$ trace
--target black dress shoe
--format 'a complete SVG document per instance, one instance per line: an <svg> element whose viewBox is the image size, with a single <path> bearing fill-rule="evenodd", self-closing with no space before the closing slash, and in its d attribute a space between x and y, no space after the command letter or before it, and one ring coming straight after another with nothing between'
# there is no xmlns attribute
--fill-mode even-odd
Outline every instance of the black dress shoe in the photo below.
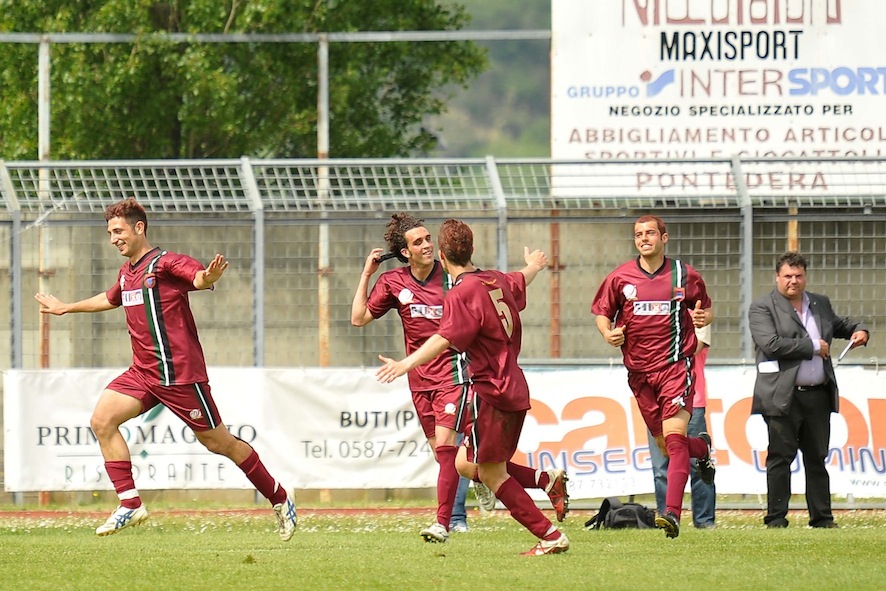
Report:
<svg viewBox="0 0 886 591"><path fill-rule="evenodd" d="M821 524L812 526L810 527L817 528L839 528L839 526L836 522L830 521L832 522L828 522Z"/></svg>
<svg viewBox="0 0 886 591"><path fill-rule="evenodd" d="M788 528L789 522L785 519L776 519L766 524L767 528L777 529L782 528Z"/></svg>

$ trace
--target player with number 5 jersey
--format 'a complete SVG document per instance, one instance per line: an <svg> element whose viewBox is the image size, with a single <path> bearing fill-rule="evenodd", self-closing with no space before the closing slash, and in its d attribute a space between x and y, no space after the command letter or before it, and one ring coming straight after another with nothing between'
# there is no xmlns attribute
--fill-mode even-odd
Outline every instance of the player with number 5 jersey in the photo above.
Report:
<svg viewBox="0 0 886 591"><path fill-rule="evenodd" d="M362 327L396 309L402 323L406 354L414 352L437 330L444 308L444 299L452 284L451 277L436 258L430 233L424 226L424 221L404 212L393 214L384 234L389 253L383 255L380 248L372 249L366 259L352 303L351 322L353 326ZM458 524L467 529L467 517L464 505L468 482L460 479L455 463L459 438L465 429L470 391L470 382L465 355L452 351L447 351L408 372L408 381L419 422L439 465L437 484L437 513L435 522L419 532L426 542L439 543L448 541L450 526ZM369 292L369 280L385 258L395 258L406 265L382 272ZM474 486L478 499L490 499L485 508L494 508L494 496L482 487Z"/></svg>
<svg viewBox="0 0 886 591"><path fill-rule="evenodd" d="M456 288L446 302L448 310L438 330L439 334L450 341L452 349L459 351L469 351L475 394L484 402L504 411L524 411L530 408L528 383L517 361L522 347L522 326L519 313L526 307L526 279L520 272L506 273L495 270L477 270L459 275Z"/></svg>
<svg viewBox="0 0 886 591"><path fill-rule="evenodd" d="M539 471L510 461L516 451L526 413L530 406L529 388L518 361L522 340L520 313L526 306L526 287L548 263L544 252L524 250L525 268L517 272L507 273L481 270L472 264L473 234L468 224L451 218L442 224L439 236L439 255L444 267L456 280L447 296L439 329L416 351L399 361L379 356L385 365L376 372L379 381L390 382L448 350L467 354L475 392L472 404L472 423L464 446L459 450L457 465L462 476L477 478L492 490L516 520L538 538L537 544L524 555L536 556L565 552L569 547L569 540L538 508L526 492L526 488L543 488L548 494L560 522L564 519L568 506L565 470Z"/></svg>

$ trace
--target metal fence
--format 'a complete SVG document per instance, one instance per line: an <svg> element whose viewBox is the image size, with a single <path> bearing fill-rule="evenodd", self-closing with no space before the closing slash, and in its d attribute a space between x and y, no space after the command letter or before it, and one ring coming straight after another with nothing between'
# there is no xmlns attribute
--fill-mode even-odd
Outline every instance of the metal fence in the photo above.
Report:
<svg viewBox="0 0 886 591"><path fill-rule="evenodd" d="M524 245L545 249L553 264L530 288L523 352L525 363L615 363L618 355L598 336L589 307L597 286L612 268L634 256L632 221L642 213L662 215L669 227L668 255L683 259L701 271L711 292L716 316L711 363L741 363L753 358L745 314L750 300L772 289L775 258L793 244L809 257L809 290L829 295L838 314L865 318L877 335L886 318L886 159L748 159L578 162L488 158L484 159L372 160L250 160L35 162L0 162L0 264L7 270L0 278L10 303L0 314L0 368L128 366L130 353L122 311L42 318L31 294L43 290L70 302L108 289L123 261L107 242L103 210L109 203L133 195L148 209L151 242L168 250L184 252L206 262L218 251L228 256L232 265L215 292L191 295L209 365L242 366L373 366L378 353L399 355L403 346L399 320L387 317L360 330L350 325L350 304L368 250L384 246L382 236L390 213L405 210L425 218L432 233L449 216L469 221L477 234L475 263L482 267L520 268ZM854 355L854 363L877 364L886 347L876 335L868 349Z"/></svg>

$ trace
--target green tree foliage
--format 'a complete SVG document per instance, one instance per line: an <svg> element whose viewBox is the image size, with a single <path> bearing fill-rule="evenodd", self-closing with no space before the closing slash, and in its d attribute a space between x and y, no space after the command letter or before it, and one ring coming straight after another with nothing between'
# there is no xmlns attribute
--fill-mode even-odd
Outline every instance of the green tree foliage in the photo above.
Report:
<svg viewBox="0 0 886 591"><path fill-rule="evenodd" d="M434 125L440 129L441 141L433 155L459 156L544 157L550 156L550 42L533 40L477 42L488 49L489 68L473 81L468 91L458 92L448 104L446 113L433 119ZM475 30L504 30L551 29L551 0L461 0L472 19L469 28Z"/></svg>
<svg viewBox="0 0 886 591"><path fill-rule="evenodd" d="M317 153L317 44L308 43L174 43L158 37L157 33L281 33L414 30L460 30L469 20L462 6L430 0L167 0L0 0L0 32L29 32L137 33L140 40L130 44L52 44L51 63L52 159L237 157L243 155L270 157L314 157ZM439 89L465 85L485 67L485 50L470 42L363 43L330 43L330 155L334 157L405 156L430 151L437 137L421 125L425 119L443 112L449 97ZM0 43L0 158L24 159L37 157L37 45Z"/></svg>

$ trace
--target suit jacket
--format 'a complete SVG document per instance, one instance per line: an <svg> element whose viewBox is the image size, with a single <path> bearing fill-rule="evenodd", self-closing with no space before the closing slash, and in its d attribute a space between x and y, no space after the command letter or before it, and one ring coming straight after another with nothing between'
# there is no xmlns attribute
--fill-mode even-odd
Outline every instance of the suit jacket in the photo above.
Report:
<svg viewBox="0 0 886 591"><path fill-rule="evenodd" d="M815 353L813 343L789 300L774 289L770 293L754 301L749 308L749 322L751 334L756 347L756 377L752 408L752 414L761 414L767 416L784 416L789 413L793 399L796 378L801 361L811 359ZM821 338L830 345L833 338L849 339L856 330L869 330L858 321L847 317L840 317L835 314L827 296L806 292L809 298L809 307L820 330ZM831 357L823 362L826 379L826 386L831 396L831 410L836 413L839 408L839 394Z"/></svg>

